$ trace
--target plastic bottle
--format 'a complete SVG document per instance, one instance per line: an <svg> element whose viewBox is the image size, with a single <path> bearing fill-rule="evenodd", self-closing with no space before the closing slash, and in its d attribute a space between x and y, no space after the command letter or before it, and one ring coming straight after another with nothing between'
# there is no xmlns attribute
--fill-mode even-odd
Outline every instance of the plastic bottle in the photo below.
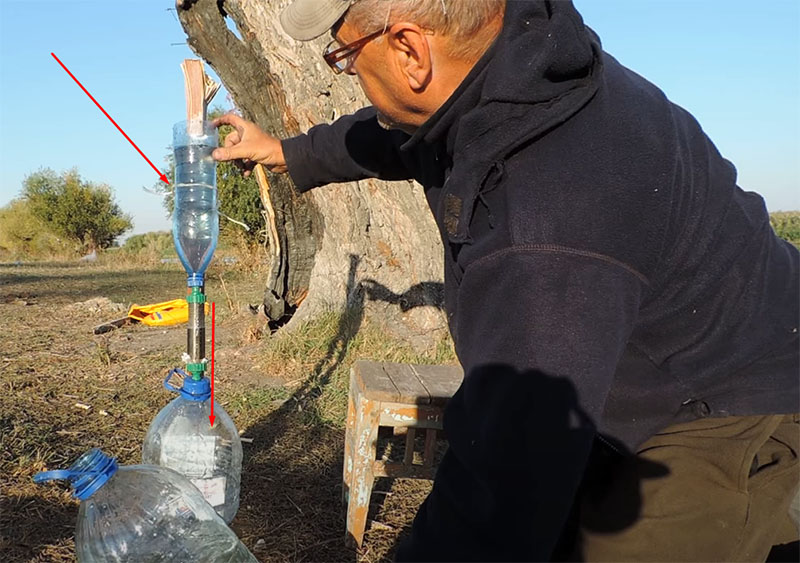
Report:
<svg viewBox="0 0 800 563"><path fill-rule="evenodd" d="M38 483L56 479L69 480L74 490L73 496L82 501L79 509L75 540L77 560L84 563L104 562L129 563L185 562L212 563L258 562L186 478L169 469L150 465L118 466L117 461L95 448L82 455L68 470L47 471L36 475L33 480Z"/></svg>
<svg viewBox="0 0 800 563"><path fill-rule="evenodd" d="M143 463L163 466L175 470L188 478L200 491L226 523L230 523L238 510L243 452L238 432L230 417L218 403L214 402L215 425L210 425L210 386L208 378L194 379L178 369L172 369L163 383L166 389L180 394L159 412L151 424L144 439L142 459ZM174 387L168 382L175 373L183 375L183 384L181 388Z"/></svg>
<svg viewBox="0 0 800 563"><path fill-rule="evenodd" d="M199 121L182 121L173 127L173 149L175 164L175 191L173 221L173 238L178 255L191 280L197 278L199 281L193 285L202 285L202 278L216 248L219 234L219 219L217 207L216 164L210 154L217 146L217 129L210 123Z"/></svg>

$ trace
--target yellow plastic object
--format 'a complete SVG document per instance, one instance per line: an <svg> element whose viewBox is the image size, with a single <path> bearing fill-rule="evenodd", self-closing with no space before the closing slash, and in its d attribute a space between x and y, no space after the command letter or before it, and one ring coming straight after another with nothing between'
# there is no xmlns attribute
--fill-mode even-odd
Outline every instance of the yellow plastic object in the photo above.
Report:
<svg viewBox="0 0 800 563"><path fill-rule="evenodd" d="M188 322L188 302L184 299L176 299L169 301L146 305L139 305L133 304L128 313L129 317L150 326L166 326ZM209 313L209 303L205 303L205 314Z"/></svg>

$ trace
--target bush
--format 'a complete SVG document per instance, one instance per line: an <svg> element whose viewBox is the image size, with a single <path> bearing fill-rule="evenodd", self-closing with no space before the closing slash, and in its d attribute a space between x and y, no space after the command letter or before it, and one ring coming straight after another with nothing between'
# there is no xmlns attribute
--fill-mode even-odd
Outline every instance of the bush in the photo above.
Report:
<svg viewBox="0 0 800 563"><path fill-rule="evenodd" d="M796 246L800 247L800 212L796 211L788 212L776 212L770 214L770 222L774 230L779 237L790 242Z"/></svg>
<svg viewBox="0 0 800 563"><path fill-rule="evenodd" d="M29 204L31 213L40 220L48 224L54 232L65 238L81 243L89 250L107 248L115 242L116 238L132 227L131 217L123 212L114 200L111 188L106 185L83 181L75 169L57 174L49 169L42 169L28 176L23 183L22 196Z"/></svg>
<svg viewBox="0 0 800 563"><path fill-rule="evenodd" d="M25 200L17 199L0 209L0 249L7 258L62 258L76 253L79 248L58 237L47 225L33 214L30 204Z"/></svg>
<svg viewBox="0 0 800 563"><path fill-rule="evenodd" d="M176 254L171 233L170 232L150 232L142 234L133 235L126 240L122 246L123 252L134 255L145 255L156 258L162 258L175 257Z"/></svg>

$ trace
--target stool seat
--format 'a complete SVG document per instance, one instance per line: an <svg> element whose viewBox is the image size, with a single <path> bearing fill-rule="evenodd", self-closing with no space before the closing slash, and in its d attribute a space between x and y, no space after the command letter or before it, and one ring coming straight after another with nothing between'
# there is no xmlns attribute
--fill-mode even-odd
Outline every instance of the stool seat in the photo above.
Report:
<svg viewBox="0 0 800 563"><path fill-rule="evenodd" d="M365 397L374 400L413 404L424 404L445 405L459 387L463 378L463 374L460 366L429 365L419 365L369 361L361 360L356 362L352 370L358 388Z"/></svg>
<svg viewBox="0 0 800 563"><path fill-rule="evenodd" d="M343 501L347 508L347 540L360 546L363 540L374 477L399 477L432 479L434 474L433 460L435 452L437 430L441 430L444 407L459 387L463 378L461 366L423 365L358 360L351 369L343 470ZM407 428L405 450L402 463L376 459L376 447L379 427ZM414 457L414 444L417 429L425 430L425 442L421 463L416 463Z"/></svg>

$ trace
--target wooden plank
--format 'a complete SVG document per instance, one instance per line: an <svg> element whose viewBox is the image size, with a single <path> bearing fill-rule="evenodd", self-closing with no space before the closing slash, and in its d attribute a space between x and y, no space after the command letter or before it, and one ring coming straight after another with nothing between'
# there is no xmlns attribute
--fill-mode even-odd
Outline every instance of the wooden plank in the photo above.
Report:
<svg viewBox="0 0 800 563"><path fill-rule="evenodd" d="M355 449L356 419L357 415L355 402L357 398L351 381L350 391L348 395L345 439L344 450L343 475L342 501L345 506L348 504L352 478L353 466L355 462Z"/></svg>
<svg viewBox="0 0 800 563"><path fill-rule="evenodd" d="M415 405L404 403L397 403L386 401L381 401L379 412L379 426L398 427L433 428L441 430L443 417L443 407L436 405Z"/></svg>
<svg viewBox="0 0 800 563"><path fill-rule="evenodd" d="M139 322L138 319L133 319L127 316L125 317L106 322L93 328L93 334L103 334L121 327L134 322Z"/></svg>
<svg viewBox="0 0 800 563"><path fill-rule="evenodd" d="M433 480L435 473L435 468L431 467L425 467L418 465L405 465L401 463L389 463L378 460L373 463L373 477L408 478Z"/></svg>
<svg viewBox="0 0 800 563"><path fill-rule="evenodd" d="M219 89L221 85L205 74L203 61L198 59L185 59L181 65L184 76L185 91L187 114L187 134L194 136L203 135L203 124L206 120L207 114L207 107Z"/></svg>
<svg viewBox="0 0 800 563"><path fill-rule="evenodd" d="M411 370L426 389L429 394L431 404L444 405L450 399L460 386L463 379L463 371L460 366L444 365L409 365Z"/></svg>
<svg viewBox="0 0 800 563"><path fill-rule="evenodd" d="M396 387L384 370L381 363L363 360L355 361L352 371L352 376L355 384L360 393L371 400L395 402L399 400L400 395Z"/></svg>
<svg viewBox="0 0 800 563"><path fill-rule="evenodd" d="M203 131L202 124L205 119L206 114L205 97L205 74L202 61L197 59L185 59L181 65L184 76L185 93L187 114L187 134L194 136L202 135Z"/></svg>
<svg viewBox="0 0 800 563"><path fill-rule="evenodd" d="M399 393L398 402L403 402L411 404L430 404L430 396L428 391L414 372L409 364L405 364L384 362L382 364L383 368L396 387Z"/></svg>
<svg viewBox="0 0 800 563"><path fill-rule="evenodd" d="M355 406L355 417L356 421L353 448L354 456L349 489L346 522L346 529L353 542L359 547L362 543L365 530L370 498L374 482L373 468L376 455L376 445L378 429L378 415L375 402L365 399L363 395L357 398Z"/></svg>

